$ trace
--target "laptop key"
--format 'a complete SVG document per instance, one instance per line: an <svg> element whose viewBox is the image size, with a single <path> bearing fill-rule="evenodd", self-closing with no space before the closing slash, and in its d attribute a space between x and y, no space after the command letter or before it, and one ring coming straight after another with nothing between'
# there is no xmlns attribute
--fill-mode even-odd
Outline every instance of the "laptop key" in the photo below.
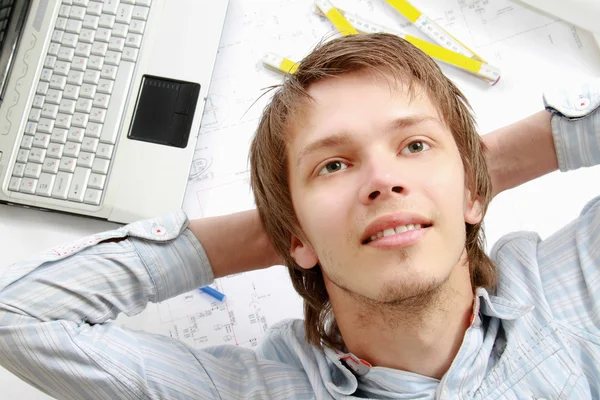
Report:
<svg viewBox="0 0 600 400"><path fill-rule="evenodd" d="M47 158L44 162L42 166L42 172L53 174L57 174L58 173L60 160L58 159L51 158Z"/></svg>
<svg viewBox="0 0 600 400"><path fill-rule="evenodd" d="M111 94L114 86L114 82L113 80L105 79L100 79L98 83L97 90L98 93Z"/></svg>
<svg viewBox="0 0 600 400"><path fill-rule="evenodd" d="M66 30L67 18L63 17L59 17L56 22L55 24L55 28L61 30Z"/></svg>
<svg viewBox="0 0 600 400"><path fill-rule="evenodd" d="M88 136L92 138L100 138L102 129L102 124L91 122L86 126L85 136Z"/></svg>
<svg viewBox="0 0 600 400"><path fill-rule="evenodd" d="M45 100L46 103L55 104L59 104L62 99L62 92L61 90L53 89L49 89L47 93Z"/></svg>
<svg viewBox="0 0 600 400"><path fill-rule="evenodd" d="M67 5L62 5L59 10L59 16L67 18L69 16L71 8L71 6Z"/></svg>
<svg viewBox="0 0 600 400"><path fill-rule="evenodd" d="M41 114L42 110L38 108L32 108L29 115L29 120L30 120L34 122L38 122L40 119Z"/></svg>
<svg viewBox="0 0 600 400"><path fill-rule="evenodd" d="M100 71L92 70L89 69L84 72L84 77L83 79L84 83L92 84L93 85L98 84L100 77Z"/></svg>
<svg viewBox="0 0 600 400"><path fill-rule="evenodd" d="M84 202L88 204L97 205L99 206L102 193L102 192L103 191L89 188L86 191L84 198Z"/></svg>
<svg viewBox="0 0 600 400"><path fill-rule="evenodd" d="M20 149L17 154L17 161L22 163L26 163L28 161L29 153L31 151L24 149Z"/></svg>
<svg viewBox="0 0 600 400"><path fill-rule="evenodd" d="M145 27L145 22L141 20L134 19L129 26L128 32L132 33L143 34Z"/></svg>
<svg viewBox="0 0 600 400"><path fill-rule="evenodd" d="M84 57L89 57L92 52L92 47L93 45L89 43L79 42L78 42L75 48L74 54L77 56Z"/></svg>
<svg viewBox="0 0 600 400"><path fill-rule="evenodd" d="M33 139L33 146L35 147L42 148L46 149L50 143L50 139L51 135L48 133L36 133L35 137Z"/></svg>
<svg viewBox="0 0 600 400"><path fill-rule="evenodd" d="M85 7L77 6L72 6L69 14L69 18L77 19L82 21L86 13L86 9Z"/></svg>
<svg viewBox="0 0 600 400"><path fill-rule="evenodd" d="M37 123L32 121L28 121L26 124L25 129L25 134L28 135L34 135L36 131L37 127Z"/></svg>
<svg viewBox="0 0 600 400"><path fill-rule="evenodd" d="M13 169L12 176L17 177L23 177L24 175L25 168L26 164L24 163L16 163L14 168Z"/></svg>
<svg viewBox="0 0 600 400"><path fill-rule="evenodd" d="M99 27L108 28L112 29L115 23L115 15L111 15L106 13L102 13L99 19Z"/></svg>
<svg viewBox="0 0 600 400"><path fill-rule="evenodd" d="M24 170L24 176L30 178L36 178L36 179L40 177L42 166L41 164L33 163L27 163Z"/></svg>
<svg viewBox="0 0 600 400"><path fill-rule="evenodd" d="M59 111L63 113L72 114L75 112L76 101L65 98L61 102L58 108Z"/></svg>
<svg viewBox="0 0 600 400"><path fill-rule="evenodd" d="M96 153L96 152L98 148L99 140L94 138L87 137L83 137L82 145L81 150L87 152ZM99 156L98 153L97 156Z"/></svg>
<svg viewBox="0 0 600 400"><path fill-rule="evenodd" d="M88 168L92 167L95 156L93 153L85 152L81 152L79 155L77 162L77 166Z"/></svg>
<svg viewBox="0 0 600 400"><path fill-rule="evenodd" d="M83 202L85 192L91 171L89 168L77 167L74 174L73 179L71 183L69 192L68 196L68 200L73 201L79 202Z"/></svg>
<svg viewBox="0 0 600 400"><path fill-rule="evenodd" d="M122 23L129 24L132 18L134 6L133 5L125 4L120 4L116 15L116 22Z"/></svg>
<svg viewBox="0 0 600 400"><path fill-rule="evenodd" d="M103 5L101 2L94 1L90 1L87 7L87 11L86 16L91 15L96 16L100 16L102 11Z"/></svg>
<svg viewBox="0 0 600 400"><path fill-rule="evenodd" d="M66 61L70 62L73 58L75 51L76 50L70 47L62 46L61 46L57 54L58 58L58 60L62 61Z"/></svg>
<svg viewBox="0 0 600 400"><path fill-rule="evenodd" d="M53 74L51 78L50 79L50 88L54 89L63 90L64 90L66 83L66 81L67 77L65 76Z"/></svg>
<svg viewBox="0 0 600 400"><path fill-rule="evenodd" d="M99 12L98 14L90 13L90 9L88 7L88 11L85 16L83 22L83 26L84 28L96 30L98 28L99 24ZM102 6L101 2L100 4L100 8Z"/></svg>
<svg viewBox="0 0 600 400"><path fill-rule="evenodd" d="M49 89L49 83L45 81L41 80L38 85L37 88L37 93L42 95L46 95Z"/></svg>
<svg viewBox="0 0 600 400"><path fill-rule="evenodd" d="M110 164L110 160L96 158L93 163L92 168L92 172L101 174L105 175L108 173L108 169Z"/></svg>
<svg viewBox="0 0 600 400"><path fill-rule="evenodd" d="M149 7L142 6L140 5L135 5L133 11L133 18L136 19L144 20L144 21L148 19L149 11Z"/></svg>
<svg viewBox="0 0 600 400"><path fill-rule="evenodd" d="M73 174L65 172L59 172L57 173L53 189L50 197L62 199L67 199L67 195L73 176Z"/></svg>
<svg viewBox="0 0 600 400"><path fill-rule="evenodd" d="M126 46L124 49L122 56L122 60L125 61L129 61L133 62L137 61L139 50L135 48Z"/></svg>
<svg viewBox="0 0 600 400"><path fill-rule="evenodd" d="M42 71L40 78L40 81L43 82L50 82L52 74L52 70L47 68L44 68ZM47 87L46 85L46 89L47 91Z"/></svg>
<svg viewBox="0 0 600 400"><path fill-rule="evenodd" d="M94 173L93 172L90 176L89 182L88 183L88 187L94 189L103 190L104 188L105 183L106 179L106 175Z"/></svg>
<svg viewBox="0 0 600 400"><path fill-rule="evenodd" d="M100 144L97 150L96 155L97 157L105 159L111 159L114 148L114 145L103 143L101 144Z"/></svg>
<svg viewBox="0 0 600 400"><path fill-rule="evenodd" d="M69 131L68 137L69 143L66 144L69 144L70 142L77 143L82 143L84 136L84 128L78 127L71 127Z"/></svg>
<svg viewBox="0 0 600 400"><path fill-rule="evenodd" d="M76 108L74 109L78 112L88 113L91 111L93 99L79 98L76 103Z"/></svg>
<svg viewBox="0 0 600 400"><path fill-rule="evenodd" d="M36 190L37 186L38 180L34 178L23 178L20 185L19 190L20 192L30 194L34 194Z"/></svg>
<svg viewBox="0 0 600 400"><path fill-rule="evenodd" d="M117 12L119 5L119 0L105 0L104 2L103 13L114 15L118 13Z"/></svg>
<svg viewBox="0 0 600 400"><path fill-rule="evenodd" d="M57 158L57 159L63 157L64 145L56 143L51 143L48 147L47 151L47 155L48 157Z"/></svg>
<svg viewBox="0 0 600 400"><path fill-rule="evenodd" d="M74 172L76 165L76 163L77 159L75 158L63 156L60 161L59 167L59 171L68 172Z"/></svg>
<svg viewBox="0 0 600 400"><path fill-rule="evenodd" d="M83 21L81 20L77 20L69 18L66 23L65 30L66 32L79 34L81 32Z"/></svg>
<svg viewBox="0 0 600 400"><path fill-rule="evenodd" d="M100 123L104 123L106 118L107 111L108 110L99 108L93 107L90 113L89 120L92 122Z"/></svg>
<svg viewBox="0 0 600 400"><path fill-rule="evenodd" d="M40 119L39 119L37 128L36 132L39 133L50 133L54 130L55 121L54 119L42 118Z"/></svg>
<svg viewBox="0 0 600 400"><path fill-rule="evenodd" d="M101 133L100 141L104 143L115 144L118 133L119 126L125 106L127 93L128 93L135 64L131 62L122 61L119 67L115 83L113 92L106 115L105 123Z"/></svg>
<svg viewBox="0 0 600 400"><path fill-rule="evenodd" d="M81 147L80 143L71 142L67 142L65 145L63 161L66 158L77 158L79 155ZM66 164L64 165L65 169L69 169L73 168L70 164Z"/></svg>
<svg viewBox="0 0 600 400"><path fill-rule="evenodd" d="M22 140L21 143L20 148L25 149L31 149L33 144L33 139L34 137L30 135L24 135Z"/></svg>
<svg viewBox="0 0 600 400"><path fill-rule="evenodd" d="M67 139L68 131L67 129L61 128L54 128L52 132L51 138L51 142L59 143L61 144L65 144Z"/></svg>
<svg viewBox="0 0 600 400"><path fill-rule="evenodd" d="M75 85L77 86L81 86L83 82L84 72L74 70L69 72L69 74L67 78L67 84Z"/></svg>
<svg viewBox="0 0 600 400"><path fill-rule="evenodd" d="M10 180L8 188L9 191L18 191L21 183L21 178L16 177L12 177Z"/></svg>
<svg viewBox="0 0 600 400"><path fill-rule="evenodd" d="M67 114L60 113L57 115L56 122L56 127L68 129L71 125L72 116Z"/></svg>
<svg viewBox="0 0 600 400"><path fill-rule="evenodd" d="M52 174L42 173L39 178L37 187L36 194L41 196L50 197L55 180L56 176Z"/></svg>
<svg viewBox="0 0 600 400"><path fill-rule="evenodd" d="M60 41L62 45L75 48L78 41L79 36L76 34L70 33L66 33L62 36L62 40Z"/></svg>
<svg viewBox="0 0 600 400"><path fill-rule="evenodd" d="M38 108L42 108L44 103L44 100L45 96L39 94L35 96L32 105L32 107Z"/></svg>
<svg viewBox="0 0 600 400"><path fill-rule="evenodd" d="M54 104L45 104L42 109L41 113L41 117L46 118L53 119L57 117L59 106Z"/></svg>
<svg viewBox="0 0 600 400"><path fill-rule="evenodd" d="M33 147L30 151L29 154L28 161L38 163L40 164L44 161L46 153L46 149L42 149Z"/></svg>

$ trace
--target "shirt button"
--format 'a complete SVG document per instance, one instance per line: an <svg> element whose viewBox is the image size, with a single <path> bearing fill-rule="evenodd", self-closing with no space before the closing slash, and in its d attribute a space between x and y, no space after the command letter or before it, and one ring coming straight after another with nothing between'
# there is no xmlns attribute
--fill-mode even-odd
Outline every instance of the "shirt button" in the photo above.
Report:
<svg viewBox="0 0 600 400"><path fill-rule="evenodd" d="M589 98L584 97L580 97L577 101L575 105L578 110L582 110L586 108L590 105L590 101Z"/></svg>
<svg viewBox="0 0 600 400"><path fill-rule="evenodd" d="M166 234L166 230L164 227L160 226L154 226L152 229L152 233L155 235L160 236L164 236L162 235Z"/></svg>

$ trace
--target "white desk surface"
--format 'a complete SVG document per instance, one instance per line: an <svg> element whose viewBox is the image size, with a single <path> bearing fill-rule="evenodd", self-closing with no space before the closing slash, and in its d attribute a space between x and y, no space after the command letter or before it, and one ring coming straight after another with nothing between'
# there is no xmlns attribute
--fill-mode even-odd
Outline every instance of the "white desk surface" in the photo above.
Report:
<svg viewBox="0 0 600 400"><path fill-rule="evenodd" d="M261 89L279 81L280 76L263 68L259 60L265 52L274 52L293 59L301 59L317 41L332 29L328 21L313 15L311 0L231 0L206 110L193 169L194 175L190 181L184 207L192 218L227 213L253 207L247 184L247 144L253 133L264 99L254 107L249 107L262 93ZM580 79L600 75L600 52L590 34L578 31L547 16L540 15L510 0L414 0L415 4L489 61L502 69L503 77L495 87L489 87L471 76L451 68L443 68L471 100L482 134L517 120L542 108L541 93L548 86L575 76ZM501 195L492 204L486 220L488 242L492 244L503 234L517 230L535 230L545 237L575 217L586 202L598 193L597 183L600 179L600 167L565 174L555 173ZM40 250L96 232L111 229L118 225L87 218L0 205L0 267L25 258ZM0 397L16 399L43 399L47 397L0 368ZM387 24L406 25L401 18L395 16L377 0L338 0L333 4L375 18L386 9Z"/></svg>

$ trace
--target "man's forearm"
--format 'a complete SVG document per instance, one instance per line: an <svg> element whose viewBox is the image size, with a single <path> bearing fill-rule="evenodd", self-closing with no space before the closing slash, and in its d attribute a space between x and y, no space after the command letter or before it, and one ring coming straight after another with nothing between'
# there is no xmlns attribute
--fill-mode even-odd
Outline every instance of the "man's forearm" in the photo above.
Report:
<svg viewBox="0 0 600 400"><path fill-rule="evenodd" d="M189 227L202 244L207 254L216 278L242 272L264 268L281 263L282 261L273 248L265 233L256 210L251 210L238 213L216 217L192 220Z"/></svg>
<svg viewBox="0 0 600 400"><path fill-rule="evenodd" d="M524 119L483 136L484 142L488 148L488 168L491 176L494 196L505 190L510 189L558 169L558 165L550 121L552 115L546 111L541 111Z"/></svg>

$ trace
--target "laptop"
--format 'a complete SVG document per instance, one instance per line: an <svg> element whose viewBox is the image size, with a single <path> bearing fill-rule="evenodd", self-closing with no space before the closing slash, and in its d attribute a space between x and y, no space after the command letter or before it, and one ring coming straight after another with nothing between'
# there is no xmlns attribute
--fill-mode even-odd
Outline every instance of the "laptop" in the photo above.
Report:
<svg viewBox="0 0 600 400"><path fill-rule="evenodd" d="M82 215L123 223L151 217L181 207L200 127L201 120L229 0L0 0L0 202Z"/></svg>

